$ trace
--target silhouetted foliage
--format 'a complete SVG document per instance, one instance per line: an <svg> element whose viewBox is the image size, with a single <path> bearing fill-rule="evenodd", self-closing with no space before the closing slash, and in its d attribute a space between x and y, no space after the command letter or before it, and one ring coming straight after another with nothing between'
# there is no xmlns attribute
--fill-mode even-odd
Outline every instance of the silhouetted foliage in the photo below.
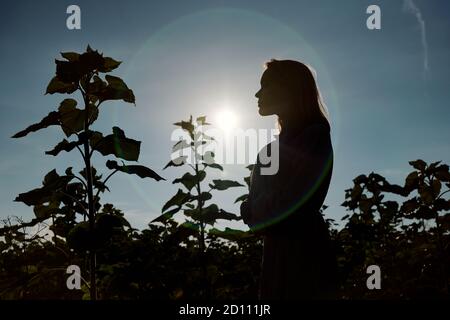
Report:
<svg viewBox="0 0 450 320"><path fill-rule="evenodd" d="M198 240L198 260L201 267L200 271L203 276L203 287L198 296L206 299L211 296L211 285L222 271L220 267L212 262L217 259L210 241L219 237L239 239L249 236L244 232L227 228L224 232L217 229L206 230L207 225L214 226L217 220L240 220L239 216L219 208L217 204L206 204L213 196L212 191L222 191L234 187L244 186L236 181L229 180L215 179L208 185L209 189L205 192L207 170L212 169L223 170L222 166L214 162L214 154L204 149L214 138L206 135L203 131L204 126L208 125L205 116L198 117L195 124L191 115L189 120L175 123L187 134L173 145L173 151L179 154L177 158L169 162L164 169L172 166L179 167L184 165L191 171L184 173L181 177L174 180L173 184L181 184L185 190L180 189L162 208L163 214L152 222L165 222L178 212L182 211L187 220L180 227L185 237L195 236ZM210 231L213 238L208 238Z"/></svg>
<svg viewBox="0 0 450 320"><path fill-rule="evenodd" d="M90 160L94 153L130 161L139 160L140 142L127 137L122 129L114 127L108 136L91 129L99 114L101 103L115 99L135 103L134 94L120 78L106 74L103 80L100 76L117 68L121 63L88 48L85 53L62 53L63 61L56 60L56 74L47 87L47 94L81 92L83 109L77 108L78 102L70 97L62 101L57 111L52 111L40 121L15 134L14 139L51 126L59 126L66 137L46 154L55 156L78 149L85 164L77 174L70 166L61 176L55 169L46 174L40 187L18 195L15 199L33 208L35 218L27 222L17 218L4 219L0 228L0 299L96 299L199 299L256 299L262 252L262 240L258 234L228 228L221 230L214 227L218 219L239 220L239 216L225 211L212 201L216 192L244 185L233 180L208 179L210 170L224 170L214 159L214 154L203 149L213 138L203 134L201 127L207 125L205 116L174 123L187 134L173 146L173 152L180 152L180 157L169 162L164 168L181 167L190 170L172 182L181 187L164 205L159 216L141 231L132 228L122 212L112 204L100 204L100 195L108 190L107 181L118 171L144 178L163 179L149 168L108 159L105 166L110 172L105 178L92 167ZM436 162L428 164L422 160L410 161L413 171L407 175L403 185L392 184L375 172L353 178L353 186L345 191L345 200L342 204L348 211L341 226L331 218L326 219L338 257L342 299L395 299L449 297L450 233L450 166ZM82 269L83 283L81 290L68 290L66 286L66 267L77 264ZM379 265L382 277L382 290L369 290L366 285L368 265ZM179 224L173 219L180 212L185 220ZM234 203L245 201L248 194L242 194ZM188 164L184 151L189 151L193 157ZM328 206L323 206L321 211L324 216ZM249 176L243 179L249 185Z"/></svg>
<svg viewBox="0 0 450 320"><path fill-rule="evenodd" d="M450 191L450 175L448 166L435 162L428 165L422 160L410 161L414 169L406 178L403 186L390 184L385 178L373 172L367 176L361 175L355 178L353 188L345 190L346 200L343 204L351 213L343 218L346 223L343 229L333 235L340 251L339 259L344 297L353 298L428 298L448 296L450 252L449 243L450 200L443 196ZM366 267L373 264L380 266L382 273L382 290L367 290L365 282L367 278ZM384 197L389 195L393 198L389 200Z"/></svg>
<svg viewBox="0 0 450 320"><path fill-rule="evenodd" d="M52 126L59 126L66 137L51 150L44 152L49 155L56 156L62 151L70 152L76 149L80 152L84 165L78 176L74 174L71 167L67 168L64 175L59 175L55 169L46 174L41 187L19 194L15 200L32 207L36 217L29 226L52 219L50 228L55 235L53 239L56 246L63 241L57 237L67 240L67 245L81 255L89 254L90 297L95 300L97 296L96 282L96 252L106 245L113 235L130 226L125 219L104 207L100 214L100 194L108 190L107 181L118 171L130 174L135 174L142 178L148 177L157 180L163 179L151 169L141 165L118 165L117 161L107 160L106 167L112 171L104 180L91 164L94 150L104 156L112 155L123 160L138 161L141 142L126 137L124 131L118 127L112 127L112 134L106 135L91 129L98 117L102 103L106 101L119 100L135 104L135 98L133 93L120 78L107 74L117 68L122 63L104 55L88 47L85 53L66 52L61 54L65 60L56 60L56 74L47 86L46 94L71 94L80 92L84 109L77 108L78 103L75 99L67 98L62 101L57 111L52 111L40 121L15 134L13 138L23 137L33 132ZM105 74L103 80L101 74Z"/></svg>

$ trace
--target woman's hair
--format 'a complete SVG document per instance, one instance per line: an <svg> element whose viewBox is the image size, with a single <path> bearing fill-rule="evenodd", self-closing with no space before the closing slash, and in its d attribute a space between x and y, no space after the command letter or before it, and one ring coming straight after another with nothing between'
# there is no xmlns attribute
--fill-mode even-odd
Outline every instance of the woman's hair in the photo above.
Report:
<svg viewBox="0 0 450 320"><path fill-rule="evenodd" d="M266 69L271 71L273 81L277 81L280 85L287 89L289 97L294 103L290 104L296 109L289 111L289 116L285 119L278 117L278 123L282 130L289 127L289 130L295 130L300 129L315 123L325 123L330 129L329 115L326 107L323 101L315 79L316 74L313 68L297 61L289 60L277 60L273 59L265 64Z"/></svg>

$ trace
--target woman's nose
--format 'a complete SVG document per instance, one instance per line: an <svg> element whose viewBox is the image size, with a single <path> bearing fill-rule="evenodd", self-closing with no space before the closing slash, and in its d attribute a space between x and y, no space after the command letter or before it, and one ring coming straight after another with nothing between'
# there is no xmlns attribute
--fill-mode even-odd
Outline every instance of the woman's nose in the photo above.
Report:
<svg viewBox="0 0 450 320"><path fill-rule="evenodd" d="M258 90L255 94L255 97L258 98L259 98L259 97L261 90L262 89Z"/></svg>

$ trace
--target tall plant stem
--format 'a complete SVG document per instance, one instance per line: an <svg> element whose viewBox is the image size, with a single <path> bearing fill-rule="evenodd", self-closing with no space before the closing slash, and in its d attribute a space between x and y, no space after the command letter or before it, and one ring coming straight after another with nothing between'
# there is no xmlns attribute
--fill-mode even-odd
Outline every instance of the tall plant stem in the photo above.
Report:
<svg viewBox="0 0 450 320"><path fill-rule="evenodd" d="M88 138L84 142L84 154L85 172L87 185L88 207L89 229L91 235L94 234L95 226L95 212L93 190L93 181L92 174L91 157L90 148ZM96 273L96 251L93 243L89 251L90 271L90 296L91 300L97 300ZM86 93L80 88L82 92L83 97L85 106L85 117L84 130L87 136L89 128L89 100Z"/></svg>

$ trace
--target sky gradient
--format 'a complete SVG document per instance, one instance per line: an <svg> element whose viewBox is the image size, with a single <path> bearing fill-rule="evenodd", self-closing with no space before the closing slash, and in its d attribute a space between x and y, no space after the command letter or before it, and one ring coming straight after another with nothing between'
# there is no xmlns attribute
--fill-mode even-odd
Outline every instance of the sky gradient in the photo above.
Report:
<svg viewBox="0 0 450 320"><path fill-rule="evenodd" d="M29 220L33 215L32 208L13 201L17 194L40 186L44 174L55 167L61 174L68 165L78 169L81 163L78 155L63 153L57 158L43 154L63 138L58 128L49 128L20 139L10 139L14 133L39 120L56 107L65 95L44 95L46 86L55 73L54 59L59 57L59 52L72 51L82 52L88 45L124 63L112 74L122 77L136 95L136 107L125 103L105 103L96 127L99 131L110 132L112 126L118 125L131 137L142 141L140 163L149 166L166 178L167 183L118 174L111 182L111 192L102 198L123 210L134 227L143 228L160 213L161 207L179 188L170 182L184 171L176 169L161 170L170 158L171 146L170 136L176 121L193 116L206 115L212 124L225 102L237 116L239 128L273 129L276 117L259 117L254 93L258 90L264 62L272 58L300 60L313 66L317 73L319 86L330 114L334 152L334 169L328 196L325 202L329 207L326 212L329 217L340 219L346 212L340 205L344 200L344 190L352 186L352 179L360 174L374 171L383 175L391 182L403 184L404 179L411 170L408 161L420 158L428 162L441 160L450 164L449 88L450 82L450 3L446 1L235 1L209 1L127 1L19 1L2 4L0 27L0 66L3 74L0 101L0 145L2 152L0 163L0 218L15 214ZM216 202L228 211L239 212L233 200L247 190L242 188L216 194ZM66 25L66 7L75 3L81 7L81 30L67 30ZM381 30L368 30L366 26L366 7L375 3L381 7ZM242 181L247 172L244 165L227 165L223 174L215 173L215 177ZM104 165L104 160L99 157L93 163L98 167Z"/></svg>

